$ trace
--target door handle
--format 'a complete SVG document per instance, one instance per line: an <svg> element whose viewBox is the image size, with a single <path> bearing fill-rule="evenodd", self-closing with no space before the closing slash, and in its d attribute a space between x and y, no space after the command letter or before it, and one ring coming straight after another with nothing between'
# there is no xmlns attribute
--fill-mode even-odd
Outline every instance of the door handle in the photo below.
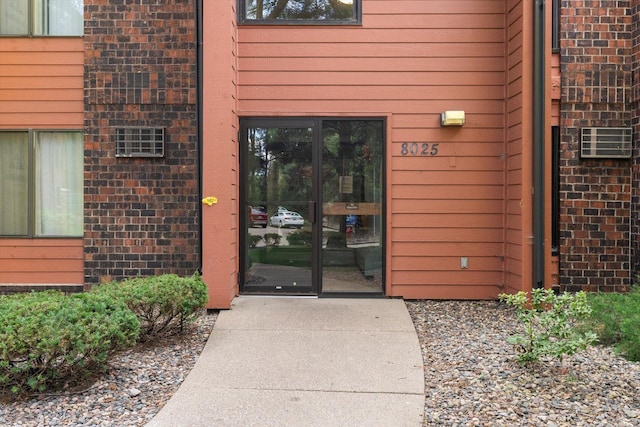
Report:
<svg viewBox="0 0 640 427"><path fill-rule="evenodd" d="M311 224L315 224L317 215L316 210L316 202L314 201L309 201L308 204L309 216L309 220Z"/></svg>

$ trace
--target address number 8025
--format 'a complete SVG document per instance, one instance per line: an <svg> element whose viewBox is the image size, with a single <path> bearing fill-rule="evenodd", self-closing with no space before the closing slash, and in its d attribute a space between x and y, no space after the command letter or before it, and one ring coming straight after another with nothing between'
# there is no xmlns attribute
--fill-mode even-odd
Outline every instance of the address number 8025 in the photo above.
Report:
<svg viewBox="0 0 640 427"><path fill-rule="evenodd" d="M403 156L436 156L439 151L439 143L433 143L431 144L427 143L409 142L405 142L401 144L401 149L400 154Z"/></svg>

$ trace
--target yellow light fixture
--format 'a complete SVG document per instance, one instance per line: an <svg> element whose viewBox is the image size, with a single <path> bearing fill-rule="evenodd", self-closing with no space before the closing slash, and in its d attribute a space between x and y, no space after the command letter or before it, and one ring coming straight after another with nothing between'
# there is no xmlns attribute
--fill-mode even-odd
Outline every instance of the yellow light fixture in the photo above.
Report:
<svg viewBox="0 0 640 427"><path fill-rule="evenodd" d="M463 126L465 123L465 111L459 110L455 110L451 111L444 111L441 115L441 126Z"/></svg>

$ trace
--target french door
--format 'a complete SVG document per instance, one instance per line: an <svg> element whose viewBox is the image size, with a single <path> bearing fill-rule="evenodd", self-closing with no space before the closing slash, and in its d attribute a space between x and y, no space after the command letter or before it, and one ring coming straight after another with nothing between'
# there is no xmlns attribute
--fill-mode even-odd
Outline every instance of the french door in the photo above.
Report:
<svg viewBox="0 0 640 427"><path fill-rule="evenodd" d="M343 294L383 294L384 229L382 216L384 195L384 121L380 119L278 118L247 118L240 121L241 182L240 287L243 293L316 295Z"/></svg>

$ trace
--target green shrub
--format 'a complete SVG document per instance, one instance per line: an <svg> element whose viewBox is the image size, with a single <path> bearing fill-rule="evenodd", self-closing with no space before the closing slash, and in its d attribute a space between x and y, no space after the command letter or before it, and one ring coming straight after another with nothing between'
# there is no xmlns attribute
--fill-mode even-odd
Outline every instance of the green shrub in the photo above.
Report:
<svg viewBox="0 0 640 427"><path fill-rule="evenodd" d="M325 234L329 237L327 237L327 248L343 248L347 247L347 243L346 234L339 232L330 232Z"/></svg>
<svg viewBox="0 0 640 427"><path fill-rule="evenodd" d="M70 381L79 381L105 369L108 354L135 343L139 330L139 323L134 314L120 301L106 296L87 293L66 296L56 291L46 291L0 297L0 390L16 393L30 393L59 388Z"/></svg>
<svg viewBox="0 0 640 427"><path fill-rule="evenodd" d="M633 361L640 361L640 316L640 287L635 286L629 293L593 293L588 295L588 300L593 310L589 323L590 327L597 332L600 344L611 345L626 358Z"/></svg>
<svg viewBox="0 0 640 427"><path fill-rule="evenodd" d="M247 240L250 248L255 248L260 241L262 240L262 236L258 235L249 235Z"/></svg>
<svg viewBox="0 0 640 427"><path fill-rule="evenodd" d="M93 289L92 292L109 295L123 301L130 310L134 312L140 322L141 330L139 337L140 342L175 334L182 331L186 323L194 320L205 306L208 299L207 288L198 274L190 277L180 277L174 274L166 274L151 277L126 279L122 281L103 284Z"/></svg>
<svg viewBox="0 0 640 427"><path fill-rule="evenodd" d="M269 246L276 246L280 244L281 236L277 233L265 233L263 237L266 245Z"/></svg>
<svg viewBox="0 0 640 427"><path fill-rule="evenodd" d="M300 230L287 234L286 238L289 244L293 246L301 246L310 247L312 244L312 232L309 230Z"/></svg>
<svg viewBox="0 0 640 427"><path fill-rule="evenodd" d="M539 362L542 357L549 356L554 356L562 361L564 355L570 355L584 349L596 341L597 337L595 333L580 327L580 322L587 318L592 312L587 300L586 294L582 291L575 294L565 292L557 295L552 289L533 289L530 299L523 291L511 295L499 294L499 299L516 308L516 314L524 329L523 334L519 334L509 337L508 342L516 346L519 351L518 359L520 363L525 364L533 362Z"/></svg>

